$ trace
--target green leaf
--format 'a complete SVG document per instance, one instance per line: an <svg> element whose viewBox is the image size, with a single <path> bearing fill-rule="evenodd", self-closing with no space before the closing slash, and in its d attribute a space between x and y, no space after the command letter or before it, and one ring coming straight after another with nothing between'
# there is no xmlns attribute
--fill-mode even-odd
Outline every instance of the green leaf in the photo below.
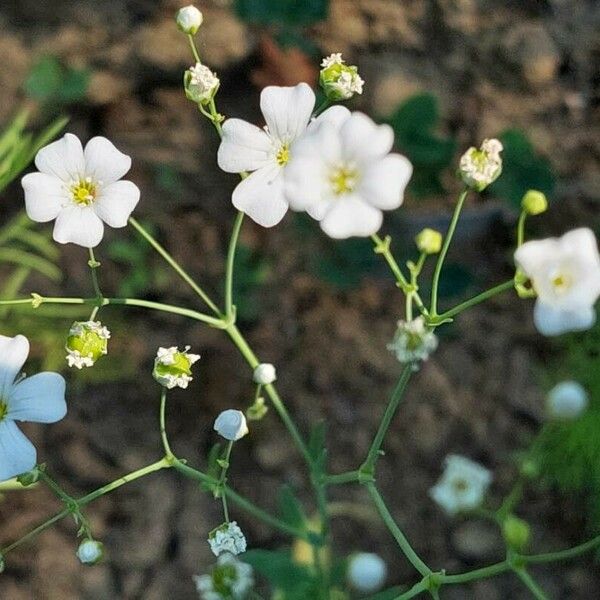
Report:
<svg viewBox="0 0 600 600"><path fill-rule="evenodd" d="M504 131L498 136L504 147L502 155L503 163L502 175L489 187L489 191L494 195L509 201L512 206L519 209L522 197L529 189L535 189L544 193L551 200L555 190L556 178L550 163L547 159L538 155L534 147L524 132L514 129Z"/></svg>
<svg viewBox="0 0 600 600"><path fill-rule="evenodd" d="M302 505L294 493L291 487L287 485L283 485L280 490L278 501L280 513L282 520L294 527L299 528L304 528L306 521L306 517Z"/></svg>
<svg viewBox="0 0 600 600"><path fill-rule="evenodd" d="M64 77L63 69L60 63L56 57L47 55L41 58L33 67L25 83L25 90L28 96L37 100L44 101L54 97L58 94Z"/></svg>
<svg viewBox="0 0 600 600"><path fill-rule="evenodd" d="M289 593L299 598L310 598L310 595L303 596L300 594L305 593L314 585L314 580L308 568L294 563L287 552L256 549L247 551L241 558L245 562L251 565L255 571L267 579L273 586L286 592L286 598Z"/></svg>
<svg viewBox="0 0 600 600"><path fill-rule="evenodd" d="M309 25L327 19L329 0L235 0L235 8L239 17L247 22L265 25L283 25L302 26Z"/></svg>

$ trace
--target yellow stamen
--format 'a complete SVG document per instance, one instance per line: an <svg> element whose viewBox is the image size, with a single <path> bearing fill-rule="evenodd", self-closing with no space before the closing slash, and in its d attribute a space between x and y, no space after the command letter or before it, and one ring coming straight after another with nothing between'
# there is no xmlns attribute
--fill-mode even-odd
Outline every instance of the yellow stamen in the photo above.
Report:
<svg viewBox="0 0 600 600"><path fill-rule="evenodd" d="M345 166L341 166L332 171L329 179L333 189L333 191L336 195L340 195L352 192L357 184L358 175L355 169Z"/></svg>
<svg viewBox="0 0 600 600"><path fill-rule="evenodd" d="M290 158L289 145L285 144L281 146L276 155L276 160L279 165L283 166L287 164Z"/></svg>
<svg viewBox="0 0 600 600"><path fill-rule="evenodd" d="M71 189L72 198L76 204L85 206L89 205L94 201L96 194L96 186L91 180L87 179L85 180L81 180L72 186Z"/></svg>
<svg viewBox="0 0 600 600"><path fill-rule="evenodd" d="M6 403L1 401L0 402L0 421L2 421L5 417L8 411L8 407Z"/></svg>

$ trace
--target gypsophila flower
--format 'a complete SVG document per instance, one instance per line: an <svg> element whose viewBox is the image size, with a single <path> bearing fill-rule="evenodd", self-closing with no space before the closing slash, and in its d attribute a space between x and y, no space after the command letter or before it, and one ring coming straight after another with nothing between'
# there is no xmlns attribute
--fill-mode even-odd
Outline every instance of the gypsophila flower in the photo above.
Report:
<svg viewBox="0 0 600 600"><path fill-rule="evenodd" d="M442 245L442 234L438 231L429 228L425 228L419 232L415 238L415 243L418 249L422 252L429 255L436 254L440 252Z"/></svg>
<svg viewBox="0 0 600 600"><path fill-rule="evenodd" d="M235 555L245 552L247 544L245 537L242 531L235 521L231 521L222 524L209 533L208 541L212 552L216 557L224 552L228 552Z"/></svg>
<svg viewBox="0 0 600 600"><path fill-rule="evenodd" d="M257 384L264 385L272 384L276 379L276 370L273 364L267 363L260 363L255 369L253 373L253 379Z"/></svg>
<svg viewBox="0 0 600 600"><path fill-rule="evenodd" d="M237 441L249 433L245 416L241 411L230 409L221 412L215 421L214 426L214 430L218 432L222 437L230 441Z"/></svg>
<svg viewBox="0 0 600 600"><path fill-rule="evenodd" d="M409 322L402 320L398 321L397 328L392 342L386 347L396 355L397 360L402 363L408 363L427 360L430 355L437 349L438 343L437 335L425 325L424 317L420 316Z"/></svg>
<svg viewBox="0 0 600 600"><path fill-rule="evenodd" d="M176 19L177 27L184 33L190 35L195 35L203 21L203 16L200 10L198 10L194 5L188 5L179 10L176 15Z"/></svg>
<svg viewBox="0 0 600 600"><path fill-rule="evenodd" d="M65 348L67 352L66 360L69 367L75 367L79 369L93 366L98 359L103 355L107 354L108 339L110 338L110 331L98 321L86 321L84 322L74 322L70 329Z"/></svg>
<svg viewBox="0 0 600 600"><path fill-rule="evenodd" d="M201 63L197 63L184 72L184 87L187 98L197 103L206 104L212 100L218 90L220 83L219 79L213 71Z"/></svg>
<svg viewBox="0 0 600 600"><path fill-rule="evenodd" d="M374 593L383 587L387 576L387 567L385 562L378 554L361 552L351 556L348 564L347 577L349 584L361 593Z"/></svg>
<svg viewBox="0 0 600 600"><path fill-rule="evenodd" d="M53 233L54 240L62 244L71 243L90 248L99 245L104 233L104 223L115 228L125 227L132 212L139 201L140 191L132 182L121 179L131 168L131 158L122 153L105 137L94 137L87 144L84 150L79 139L68 132L64 137L42 148L36 155L35 164L39 171L24 176L21 181L25 194L26 213L35 222L55 221Z"/></svg>
<svg viewBox="0 0 600 600"><path fill-rule="evenodd" d="M472 147L467 150L460 159L459 168L460 175L465 184L474 190L480 192L493 182L500 176L502 169L502 160L500 153L503 149L502 143L496 139L485 139L479 149Z"/></svg>
<svg viewBox="0 0 600 600"><path fill-rule="evenodd" d="M89 565L97 564L102 558L104 554L104 547L102 543L98 541L90 539L88 539L81 542L76 553L76 555L82 564Z"/></svg>
<svg viewBox="0 0 600 600"><path fill-rule="evenodd" d="M186 346L183 351L179 351L178 347L159 348L154 363L153 376L160 384L169 389L176 387L185 389L192 380L191 366L200 358L200 355L189 353L190 346Z"/></svg>
<svg viewBox="0 0 600 600"><path fill-rule="evenodd" d="M521 201L521 209L530 215L539 215L546 211L548 207L548 202L544 193L537 190L528 190L524 195Z"/></svg>
<svg viewBox="0 0 600 600"><path fill-rule="evenodd" d="M481 505L492 480L492 475L488 470L479 464L465 457L457 455L448 455L445 461L445 470L440 480L430 491L430 495L435 502L451 516L461 512L466 512L474 509Z"/></svg>
<svg viewBox="0 0 600 600"><path fill-rule="evenodd" d="M334 53L322 60L319 82L329 100L334 101L345 100L350 98L355 94L362 94L364 82L358 73L357 67L344 64L341 53Z"/></svg>
<svg viewBox="0 0 600 600"><path fill-rule="evenodd" d="M572 420L578 418L587 408L589 402L589 398L585 389L577 381L563 381L551 389L548 393L546 403L548 415L553 419L562 420Z"/></svg>
<svg viewBox="0 0 600 600"><path fill-rule="evenodd" d="M57 373L43 372L30 377L18 376L29 352L29 343L26 337L18 335L13 338L0 335L0 481L4 481L33 469L36 463L36 449L16 425L15 421L26 421L40 423L53 423L60 420L65 416L67 409L65 398L65 379Z"/></svg>
<svg viewBox="0 0 600 600"><path fill-rule="evenodd" d="M253 568L249 565L239 560L229 552L218 556L217 563L209 574L198 576L192 576L201 600L244 600L254 585Z"/></svg>
<svg viewBox="0 0 600 600"><path fill-rule="evenodd" d="M402 204L404 191L412 173L412 166L406 157L396 154L390 154L394 137L392 128L388 125L377 125L363 113L353 113L338 105L329 109L311 125L310 129L295 145L287 168L285 184L286 195L293 210L306 212L320 223L322 230L332 238L342 239L354 236L366 237L376 233L381 226L383 218L382 211L395 209Z"/></svg>
<svg viewBox="0 0 600 600"><path fill-rule="evenodd" d="M534 322L539 332L547 336L557 335L570 331L578 331L590 328L596 320L594 305L600 294L600 256L595 236L589 228L581 228L570 231L561 237L527 242L515 251L515 263L530 280L537 297L534 313Z"/></svg>

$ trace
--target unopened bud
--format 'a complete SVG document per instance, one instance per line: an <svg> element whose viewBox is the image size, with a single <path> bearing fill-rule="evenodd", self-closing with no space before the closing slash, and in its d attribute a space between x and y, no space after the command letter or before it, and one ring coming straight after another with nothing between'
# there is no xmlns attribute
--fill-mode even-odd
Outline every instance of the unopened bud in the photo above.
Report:
<svg viewBox="0 0 600 600"><path fill-rule="evenodd" d="M418 249L425 254L436 254L440 252L442 245L442 234L439 232L430 228L425 228L416 236L415 241Z"/></svg>
<svg viewBox="0 0 600 600"><path fill-rule="evenodd" d="M276 371L275 367L271 364L267 363L261 363L256 367L254 371L253 376L254 381L258 384L265 385L272 384L276 379Z"/></svg>
<svg viewBox="0 0 600 600"><path fill-rule="evenodd" d="M511 547L519 551L524 549L528 543L530 538L530 527L528 523L516 516L510 515L505 520L502 527L503 536L507 544Z"/></svg>
<svg viewBox="0 0 600 600"><path fill-rule="evenodd" d="M522 199L521 206L523 211L530 215L539 215L546 211L548 207L548 202L545 194L537 190L528 190L524 195Z"/></svg>
<svg viewBox="0 0 600 600"><path fill-rule="evenodd" d="M341 53L335 53L322 60L319 82L326 95L329 100L334 101L346 100L350 98L355 94L362 94L364 82L358 73L358 67L344 64Z"/></svg>
<svg viewBox="0 0 600 600"><path fill-rule="evenodd" d="M200 10L198 10L194 5L189 5L182 8L177 12L176 19L177 27L184 33L190 35L195 35L203 21L203 16Z"/></svg>
<svg viewBox="0 0 600 600"><path fill-rule="evenodd" d="M35 484L39 480L40 474L39 468L36 466L31 470L25 473L21 474L17 477L17 481L24 487L26 487Z"/></svg>
<svg viewBox="0 0 600 600"><path fill-rule="evenodd" d="M236 441L242 438L249 432L244 414L238 410L229 409L222 412L220 414L215 421L214 426L214 430L218 432L221 436L230 441Z"/></svg>
<svg viewBox="0 0 600 600"><path fill-rule="evenodd" d="M93 565L98 563L102 558L104 554L104 547L102 543L95 540L90 539L82 541L79 546L76 555L82 564L87 565Z"/></svg>
<svg viewBox="0 0 600 600"><path fill-rule="evenodd" d="M184 86L186 97L196 103L203 104L209 103L214 97L219 88L220 82L217 76L207 67L200 62L185 71L184 78Z"/></svg>

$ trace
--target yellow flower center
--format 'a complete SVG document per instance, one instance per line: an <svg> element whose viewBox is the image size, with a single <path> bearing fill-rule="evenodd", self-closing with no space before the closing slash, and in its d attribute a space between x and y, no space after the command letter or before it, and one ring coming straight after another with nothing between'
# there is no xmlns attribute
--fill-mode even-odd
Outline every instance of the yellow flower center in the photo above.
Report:
<svg viewBox="0 0 600 600"><path fill-rule="evenodd" d="M331 173L329 178L334 194L340 195L352 192L356 186L358 179L358 174L356 169L346 166L341 166L334 169Z"/></svg>
<svg viewBox="0 0 600 600"><path fill-rule="evenodd" d="M81 180L72 186L71 189L72 198L76 204L86 206L90 205L94 201L96 194L96 186L89 177L84 180Z"/></svg>
<svg viewBox="0 0 600 600"><path fill-rule="evenodd" d="M554 289L557 294L563 294L567 292L570 286L571 282L569 277L565 274L560 272L553 275L551 279L551 283Z"/></svg>
<svg viewBox="0 0 600 600"><path fill-rule="evenodd" d="M6 403L2 401L0 401L0 422L4 419L8 411L8 407Z"/></svg>
<svg viewBox="0 0 600 600"><path fill-rule="evenodd" d="M289 146L287 144L283 144L278 151L276 155L276 160L279 165L283 166L287 164L290 158Z"/></svg>
<svg viewBox="0 0 600 600"><path fill-rule="evenodd" d="M468 487L468 483L463 479L457 479L453 481L452 486L457 493L460 493L466 491Z"/></svg>

